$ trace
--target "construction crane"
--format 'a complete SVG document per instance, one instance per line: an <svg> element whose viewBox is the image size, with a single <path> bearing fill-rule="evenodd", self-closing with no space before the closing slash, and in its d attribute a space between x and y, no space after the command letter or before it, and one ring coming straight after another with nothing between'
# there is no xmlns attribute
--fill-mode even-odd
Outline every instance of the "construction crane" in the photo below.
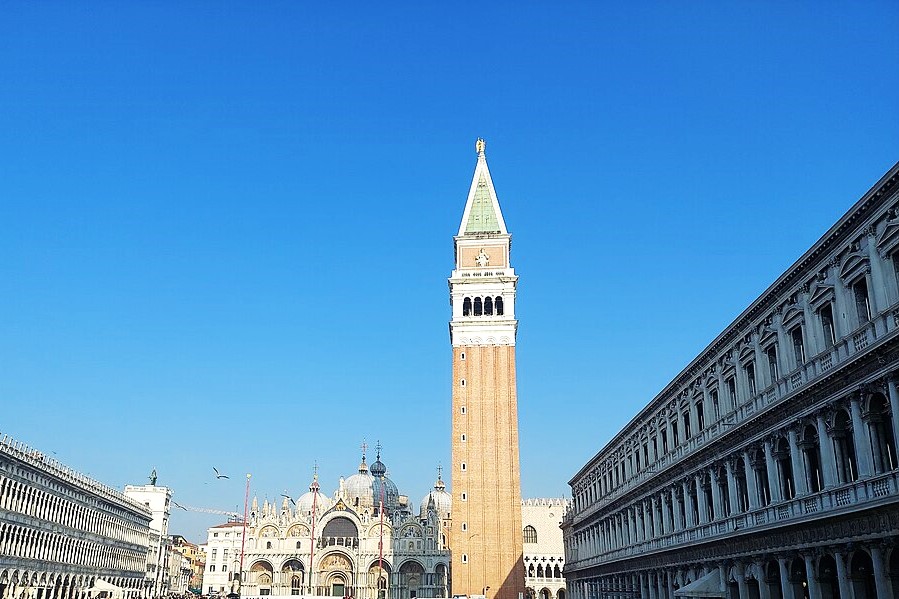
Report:
<svg viewBox="0 0 899 599"><path fill-rule="evenodd" d="M172 504L176 507L186 511L220 515L224 515L229 517L229 522L243 521L242 515L237 512L208 508L189 506L183 505L173 501Z"/></svg>

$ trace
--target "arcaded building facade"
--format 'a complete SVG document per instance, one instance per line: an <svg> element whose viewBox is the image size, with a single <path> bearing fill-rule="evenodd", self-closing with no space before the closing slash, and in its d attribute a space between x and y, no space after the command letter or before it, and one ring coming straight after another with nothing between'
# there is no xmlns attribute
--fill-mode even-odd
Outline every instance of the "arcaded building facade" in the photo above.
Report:
<svg viewBox="0 0 899 599"><path fill-rule="evenodd" d="M31 448L8 437L0 439L0 599L79 599L88 597L88 590L101 580L124 589L123 594L134 597L144 595L151 513L149 508Z"/></svg>
<svg viewBox="0 0 899 599"><path fill-rule="evenodd" d="M621 598L728 597L732 599L891 599L899 597L899 476L895 441L899 432L899 220L898 164L855 204L816 244L785 272L570 480L574 505L563 522L568 590L573 599Z"/></svg>
<svg viewBox="0 0 899 599"><path fill-rule="evenodd" d="M570 500L559 498L538 498L522 500L523 543L526 593L529 599L566 599L567 595L564 575L564 553L563 536L560 527L561 521L570 506Z"/></svg>

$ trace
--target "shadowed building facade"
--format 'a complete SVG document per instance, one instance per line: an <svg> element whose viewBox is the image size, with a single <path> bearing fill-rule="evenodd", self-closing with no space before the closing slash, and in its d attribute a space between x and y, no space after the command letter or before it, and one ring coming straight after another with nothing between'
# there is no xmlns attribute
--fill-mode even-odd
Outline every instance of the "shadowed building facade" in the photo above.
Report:
<svg viewBox="0 0 899 599"><path fill-rule="evenodd" d="M524 579L515 357L516 322L515 315L515 292L518 278L510 264L510 236L506 228L486 161L483 140L478 140L476 166L458 234L454 237L455 267L449 280L452 315L450 330L453 358L452 403L452 469L453 519L451 540L452 556L452 592L456 595L486 595L491 599L517 599L524 590Z"/></svg>
<svg viewBox="0 0 899 599"><path fill-rule="evenodd" d="M564 570L571 599L710 597L737 599L894 599L899 596L899 474L896 450L899 414L899 169L897 164L588 462L570 481L574 504L563 521L566 563Z"/></svg>

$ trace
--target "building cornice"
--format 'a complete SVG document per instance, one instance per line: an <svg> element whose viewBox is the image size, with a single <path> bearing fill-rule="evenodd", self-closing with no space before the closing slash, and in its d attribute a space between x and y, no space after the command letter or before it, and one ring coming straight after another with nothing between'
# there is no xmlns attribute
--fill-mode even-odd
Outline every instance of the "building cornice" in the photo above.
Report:
<svg viewBox="0 0 899 599"><path fill-rule="evenodd" d="M873 186L807 251L754 301L720 334L643 408L570 479L568 484L573 485L606 458L609 451L614 449L634 432L635 428L654 412L674 398L678 391L703 374L715 361L723 350L744 335L752 323L777 305L791 288L799 282L815 274L815 268L828 256L840 251L851 235L856 234L860 225L888 208L885 204L899 191L899 163L897 163Z"/></svg>

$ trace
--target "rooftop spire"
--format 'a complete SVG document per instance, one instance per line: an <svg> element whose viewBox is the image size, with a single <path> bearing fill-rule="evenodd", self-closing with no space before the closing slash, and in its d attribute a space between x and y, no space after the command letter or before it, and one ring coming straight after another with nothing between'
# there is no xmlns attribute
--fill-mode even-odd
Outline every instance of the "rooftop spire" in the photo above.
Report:
<svg viewBox="0 0 899 599"><path fill-rule="evenodd" d="M367 472L368 468L367 469L366 456L367 444L364 438L361 445L362 453L362 460L359 467L359 473L363 474Z"/></svg>
<svg viewBox="0 0 899 599"><path fill-rule="evenodd" d="M483 236L491 234L507 234L507 232L487 164L485 152L486 144L483 138L478 138L475 145L477 156L477 162L458 235L472 235Z"/></svg>
<svg viewBox="0 0 899 599"><path fill-rule="evenodd" d="M434 486L435 490L445 490L445 484L442 480L442 465L438 464L437 469L438 476Z"/></svg>

